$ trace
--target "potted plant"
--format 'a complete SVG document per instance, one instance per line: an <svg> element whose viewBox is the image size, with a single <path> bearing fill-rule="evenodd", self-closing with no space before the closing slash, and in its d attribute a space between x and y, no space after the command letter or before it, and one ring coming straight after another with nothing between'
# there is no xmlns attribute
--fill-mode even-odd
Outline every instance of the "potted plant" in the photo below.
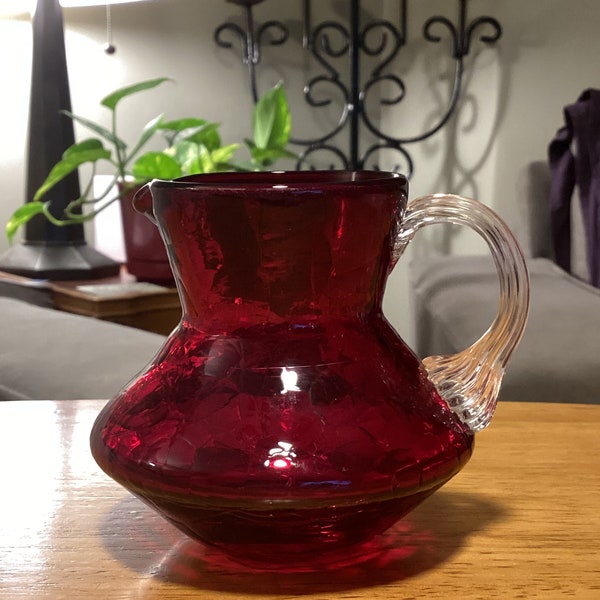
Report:
<svg viewBox="0 0 600 600"><path fill-rule="evenodd" d="M63 226L89 221L115 201L121 201L128 270L141 280L170 281L172 277L163 243L154 225L144 217L133 210L130 199L138 188L153 179L173 179L190 174L236 170L262 170L272 166L279 158L294 158L293 154L286 150L291 130L291 117L283 86L278 84L263 95L256 104L252 117L253 139L223 145L219 131L220 124L195 117L166 120L163 114L155 117L144 126L135 144L129 146L118 133L117 109L123 99L152 89L166 82L169 78L158 78L141 82L118 89L101 100L101 105L110 111L110 126L106 127L93 121L66 111L66 115L97 135L74 144L65 151L61 159L52 169L32 200L15 211L6 224L6 235L11 242L19 227L40 214L56 225ZM82 187L81 195L69 203L61 217L53 216L49 202L44 200L44 195L61 180L75 170L86 165L90 167L88 184ZM99 196L93 196L92 182L99 165L108 162L113 175L111 182ZM164 150L143 152L148 142L159 133L163 134L166 143ZM249 152L247 160L240 160L235 157L242 146Z"/></svg>

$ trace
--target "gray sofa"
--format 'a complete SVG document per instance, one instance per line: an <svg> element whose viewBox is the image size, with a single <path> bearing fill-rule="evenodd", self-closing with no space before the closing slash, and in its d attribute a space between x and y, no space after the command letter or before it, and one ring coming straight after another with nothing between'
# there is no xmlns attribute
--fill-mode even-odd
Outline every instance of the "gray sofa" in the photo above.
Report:
<svg viewBox="0 0 600 600"><path fill-rule="evenodd" d="M520 175L517 192L522 213L521 222L515 232L527 257L531 280L531 301L529 321L524 336L508 367L500 393L500 399L526 401L600 403L600 290L585 283L585 262L582 258L581 243L584 229L577 224L572 233L575 243L572 268L579 276L568 274L552 261L549 203L550 175L545 162L535 162L527 166ZM412 262L411 271L416 351L421 356L454 353L465 348L481 335L492 322L498 303L498 286L496 273L490 258L483 256L436 256ZM573 222L580 224L580 215L575 214Z"/></svg>
<svg viewBox="0 0 600 600"><path fill-rule="evenodd" d="M157 352L165 338L160 335L116 324L62 312L21 300L0 296L0 400L51 399L101 399L111 397L147 364Z"/></svg>

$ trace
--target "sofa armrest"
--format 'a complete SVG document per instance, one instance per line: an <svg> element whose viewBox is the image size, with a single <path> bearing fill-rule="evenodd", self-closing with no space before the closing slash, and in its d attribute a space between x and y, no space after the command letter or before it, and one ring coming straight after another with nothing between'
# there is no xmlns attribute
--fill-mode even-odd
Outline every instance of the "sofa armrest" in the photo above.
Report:
<svg viewBox="0 0 600 600"><path fill-rule="evenodd" d="M547 259L540 258L529 260L531 283L531 307L528 324L521 342L509 363L499 399L556 402L600 403L600 370L597 365L600 354L600 290L571 276ZM438 354L452 354L463 350L483 334L494 318L498 304L498 277L491 258L484 256L455 256L414 260L411 266L412 303L415 320L415 349L420 357Z"/></svg>
<svg viewBox="0 0 600 600"><path fill-rule="evenodd" d="M0 400L35 399L100 399L112 397L143 368L147 365L163 344L165 338L160 335L105 321L44 308L15 299L0 297Z"/></svg>

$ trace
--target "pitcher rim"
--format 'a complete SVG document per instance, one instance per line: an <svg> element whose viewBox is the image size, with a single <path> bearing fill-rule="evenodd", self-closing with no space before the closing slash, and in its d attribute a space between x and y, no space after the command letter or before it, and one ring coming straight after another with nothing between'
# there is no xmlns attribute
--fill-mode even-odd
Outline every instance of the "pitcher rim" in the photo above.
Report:
<svg viewBox="0 0 600 600"><path fill-rule="evenodd" d="M192 188L190 189L207 188L215 189L222 188L229 190L253 188L257 189L284 190L299 188L305 189L315 187L332 187L351 184L357 187L389 184L390 183L406 185L408 181L406 176L400 173L392 171L369 170L357 169L345 169L343 170L281 170L250 172L240 172L232 171L189 175L171 180L154 179L149 184L150 188L177 189Z"/></svg>

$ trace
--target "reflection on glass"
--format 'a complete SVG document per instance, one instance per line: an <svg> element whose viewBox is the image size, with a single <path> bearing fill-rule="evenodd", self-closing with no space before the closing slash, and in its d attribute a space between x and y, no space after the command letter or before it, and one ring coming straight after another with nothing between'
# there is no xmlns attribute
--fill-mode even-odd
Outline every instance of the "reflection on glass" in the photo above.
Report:
<svg viewBox="0 0 600 600"><path fill-rule="evenodd" d="M281 441L278 442L278 446L269 450L269 458L265 459L264 466L266 467L281 470L290 468L291 466L295 466L294 460L297 456L293 448L292 444Z"/></svg>
<svg viewBox="0 0 600 600"><path fill-rule="evenodd" d="M282 387L281 394L284 394L291 391L300 391L300 389L297 385L298 378L298 374L293 370L283 366L282 371L280 376L283 388Z"/></svg>

